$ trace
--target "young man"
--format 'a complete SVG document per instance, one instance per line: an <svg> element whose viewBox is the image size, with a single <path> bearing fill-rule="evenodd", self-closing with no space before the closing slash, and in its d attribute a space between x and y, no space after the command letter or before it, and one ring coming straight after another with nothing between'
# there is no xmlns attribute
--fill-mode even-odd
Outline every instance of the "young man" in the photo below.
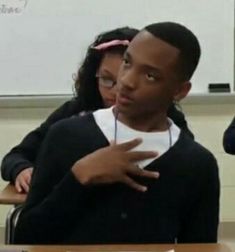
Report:
<svg viewBox="0 0 235 252"><path fill-rule="evenodd" d="M186 96L191 87L190 79L198 63L200 55L200 46L194 34L185 27L175 23L168 22L148 25L131 42L125 54L118 78L118 93L116 105L110 109L100 110L82 117L65 120L52 127L43 145L38 160L27 202L18 222L15 239L15 243L58 244L139 243L216 242L219 210L219 180L216 160L210 152L184 134L167 116L167 111L172 101L178 101Z"/></svg>

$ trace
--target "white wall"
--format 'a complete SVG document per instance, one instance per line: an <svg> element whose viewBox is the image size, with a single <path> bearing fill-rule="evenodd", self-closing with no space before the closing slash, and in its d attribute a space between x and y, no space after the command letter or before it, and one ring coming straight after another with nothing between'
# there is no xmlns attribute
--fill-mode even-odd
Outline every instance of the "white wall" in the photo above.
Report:
<svg viewBox="0 0 235 252"><path fill-rule="evenodd" d="M163 21L173 21L183 23L194 32L199 38L202 50L202 56L197 70L193 77L193 82L198 84L192 87L192 93L207 93L208 83L230 83L233 87L234 37L234 0L124 0L113 1L107 0L34 0L0 0L0 8L2 3L9 7L16 6L23 10L18 14L14 13L8 14L0 11L0 67L1 71L0 80L0 95L8 95L71 94L72 90L72 74L77 71L77 67L83 57L88 44L92 42L95 35L106 30L121 26L128 25L138 28L142 28L148 24Z"/></svg>
<svg viewBox="0 0 235 252"><path fill-rule="evenodd" d="M225 104L195 105L188 105L184 106L184 110L187 115L188 120L192 130L195 134L197 140L211 151L212 151L217 159L219 166L220 170L221 186L221 221L235 221L235 203L234 199L235 191L235 156L232 156L225 153L222 146L222 139L223 133L225 129L228 125L235 114L235 103L233 104Z"/></svg>
<svg viewBox="0 0 235 252"><path fill-rule="evenodd" d="M221 221L231 221L235 222L235 203L234 199L235 191L235 169L234 164L235 160L235 156L231 156L224 153L222 146L222 136L225 129L235 114L235 100L233 104L212 104L206 105L184 104L183 109L187 117L189 125L195 134L197 140L213 152L217 159L220 167L221 185ZM9 149L9 148L18 143L23 136L30 130L37 126L54 108L53 106L49 108L0 108L0 159ZM6 213L9 207L0 205L0 226L4 226ZM0 181L0 189L4 186L6 182Z"/></svg>

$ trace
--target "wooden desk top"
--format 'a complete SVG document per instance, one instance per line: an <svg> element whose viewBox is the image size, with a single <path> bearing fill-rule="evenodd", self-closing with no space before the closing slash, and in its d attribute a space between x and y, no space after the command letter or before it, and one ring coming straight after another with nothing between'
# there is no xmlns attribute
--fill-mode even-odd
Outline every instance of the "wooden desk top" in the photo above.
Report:
<svg viewBox="0 0 235 252"><path fill-rule="evenodd" d="M107 245L85 246L22 246L12 245L0 246L0 252L21 252L25 251L30 252L119 252L138 251L145 252L143 251L154 252L183 252L231 252L235 250L235 245L215 244L184 244L178 245L180 244L174 245L159 245Z"/></svg>
<svg viewBox="0 0 235 252"><path fill-rule="evenodd" d="M26 194L21 193L23 194L17 192L14 186L15 185L8 184L0 193L0 204L12 204L12 205L24 203L26 199Z"/></svg>

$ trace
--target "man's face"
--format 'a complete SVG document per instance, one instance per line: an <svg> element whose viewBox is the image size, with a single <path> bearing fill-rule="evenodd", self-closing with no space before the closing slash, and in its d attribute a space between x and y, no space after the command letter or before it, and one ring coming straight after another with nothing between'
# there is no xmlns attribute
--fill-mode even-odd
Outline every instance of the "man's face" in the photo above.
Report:
<svg viewBox="0 0 235 252"><path fill-rule="evenodd" d="M181 84L177 74L177 65L180 51L175 47L155 37L147 31L142 31L131 42L124 56L124 59L118 75L118 91L116 104L119 111L130 116L153 115L166 113L169 105L171 104L176 96L179 92Z"/></svg>

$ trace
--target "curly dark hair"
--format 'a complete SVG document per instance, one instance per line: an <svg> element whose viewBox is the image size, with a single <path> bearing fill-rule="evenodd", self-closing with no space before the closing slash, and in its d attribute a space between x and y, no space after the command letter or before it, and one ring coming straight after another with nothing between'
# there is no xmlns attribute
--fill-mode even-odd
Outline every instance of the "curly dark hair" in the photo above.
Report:
<svg viewBox="0 0 235 252"><path fill-rule="evenodd" d="M131 41L134 37L139 31L139 30L133 28L127 27L123 27L105 32L100 34L96 37L94 42L88 47L87 52L85 58L80 67L77 74L74 86L75 88L76 95L79 99L79 102L82 109L86 111L99 109L104 107L102 98L98 89L96 74L97 70L98 69L103 58L106 53L113 53L123 55L127 47L123 45L111 46L106 49L102 50L98 50L94 48L94 47L103 43L108 42L114 40L127 40Z"/></svg>

